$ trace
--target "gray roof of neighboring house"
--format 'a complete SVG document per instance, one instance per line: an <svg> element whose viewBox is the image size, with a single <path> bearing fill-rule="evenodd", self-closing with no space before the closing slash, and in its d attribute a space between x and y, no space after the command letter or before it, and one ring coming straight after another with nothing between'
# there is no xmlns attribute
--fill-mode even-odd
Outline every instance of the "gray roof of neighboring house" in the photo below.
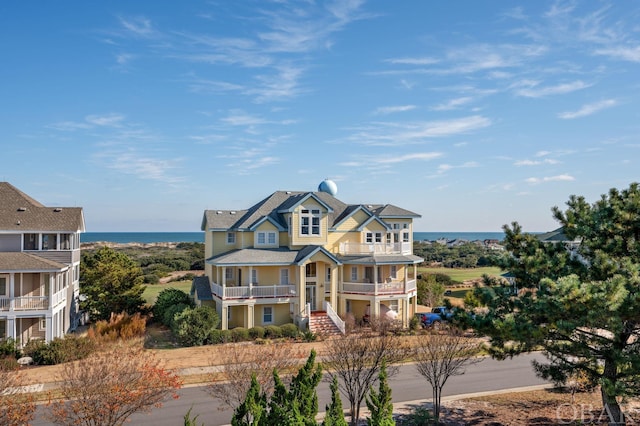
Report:
<svg viewBox="0 0 640 426"><path fill-rule="evenodd" d="M418 214L389 204L385 205L348 205L327 193L323 192L276 191L247 210L205 210L201 230L214 229L222 230L227 229L232 230L247 229L264 217L269 216L284 229L288 229L288 225L280 212L288 210L307 198L314 197L332 209L329 213L329 226L331 227L355 211L359 206L363 206L380 218L421 217Z"/></svg>
<svg viewBox="0 0 640 426"><path fill-rule="evenodd" d="M566 242L571 241L564 233L564 229L561 227L546 233L536 235L536 238L543 242Z"/></svg>
<svg viewBox="0 0 640 426"><path fill-rule="evenodd" d="M201 301L213 300L210 284L207 276L199 276L194 278L192 282L191 295L193 298L194 294L196 298Z"/></svg>
<svg viewBox="0 0 640 426"><path fill-rule="evenodd" d="M0 272L21 271L62 271L68 269L68 265L49 260L30 253L18 252L0 252Z"/></svg>
<svg viewBox="0 0 640 426"><path fill-rule="evenodd" d="M73 232L84 231L85 227L82 208L76 207L46 207L7 182L0 182L0 230L28 232L29 231L39 232L44 231Z"/></svg>

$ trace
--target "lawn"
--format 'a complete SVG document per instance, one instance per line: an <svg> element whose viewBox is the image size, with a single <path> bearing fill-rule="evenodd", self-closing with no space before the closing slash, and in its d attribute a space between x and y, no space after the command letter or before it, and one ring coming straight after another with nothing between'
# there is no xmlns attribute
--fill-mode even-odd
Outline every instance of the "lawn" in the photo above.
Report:
<svg viewBox="0 0 640 426"><path fill-rule="evenodd" d="M435 268L427 267L421 267L417 269L419 274L429 274L441 273L449 276L455 282L461 283L467 280L472 280L481 278L484 275L495 276L499 276L503 273L500 268L496 267L463 268L447 268L439 267Z"/></svg>
<svg viewBox="0 0 640 426"><path fill-rule="evenodd" d="M142 296L146 301L150 305L154 304L160 291L167 288L176 288L185 292L189 293L191 289L192 282L190 279L185 281L181 281L171 282L164 284L147 284L144 292Z"/></svg>

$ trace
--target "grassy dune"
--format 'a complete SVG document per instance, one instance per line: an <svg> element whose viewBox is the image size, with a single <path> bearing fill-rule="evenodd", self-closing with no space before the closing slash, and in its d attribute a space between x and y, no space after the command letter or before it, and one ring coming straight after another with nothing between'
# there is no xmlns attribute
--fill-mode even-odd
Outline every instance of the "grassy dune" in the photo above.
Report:
<svg viewBox="0 0 640 426"><path fill-rule="evenodd" d="M419 274L430 274L441 273L449 276L455 282L461 283L467 280L471 280L480 278L484 275L494 276L498 277L503 273L500 268L494 267L464 268L465 269L447 268L439 267L435 268L427 267L421 267L417 269Z"/></svg>

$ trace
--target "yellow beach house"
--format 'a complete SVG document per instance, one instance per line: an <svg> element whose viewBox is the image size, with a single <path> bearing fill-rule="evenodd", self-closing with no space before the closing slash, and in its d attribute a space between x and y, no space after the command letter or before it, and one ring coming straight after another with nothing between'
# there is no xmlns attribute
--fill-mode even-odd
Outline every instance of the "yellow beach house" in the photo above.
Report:
<svg viewBox="0 0 640 426"><path fill-rule="evenodd" d="M337 191L334 182L325 179L316 192L277 191L245 210L205 210L201 226L205 234L205 275L194 279L192 293L197 303L214 305L221 319L222 329L286 324L293 322L302 329L314 330L314 325L329 320L336 329L344 332L344 319L352 316L357 322L367 313L376 316L389 311L406 327L416 308L416 286L417 264L424 260L413 254L413 220L421 215L390 204L346 204L335 197Z"/></svg>

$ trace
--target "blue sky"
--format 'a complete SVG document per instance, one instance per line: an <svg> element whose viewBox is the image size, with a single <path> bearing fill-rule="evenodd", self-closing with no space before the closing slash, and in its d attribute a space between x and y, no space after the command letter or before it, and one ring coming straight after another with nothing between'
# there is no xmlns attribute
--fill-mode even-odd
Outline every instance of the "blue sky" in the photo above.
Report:
<svg viewBox="0 0 640 426"><path fill-rule="evenodd" d="M83 206L88 231L198 231L204 209L245 209L276 190L313 190L327 177L338 184L338 198L347 203L390 203L421 213L415 231L499 231L502 225L516 220L528 231L547 231L557 227L549 209L564 205L571 194L584 195L591 203L613 187L621 189L638 180L640 146L640 3L633 1L360 1L122 1L4 2L0 5L0 135L2 166L0 177L49 206Z"/></svg>

